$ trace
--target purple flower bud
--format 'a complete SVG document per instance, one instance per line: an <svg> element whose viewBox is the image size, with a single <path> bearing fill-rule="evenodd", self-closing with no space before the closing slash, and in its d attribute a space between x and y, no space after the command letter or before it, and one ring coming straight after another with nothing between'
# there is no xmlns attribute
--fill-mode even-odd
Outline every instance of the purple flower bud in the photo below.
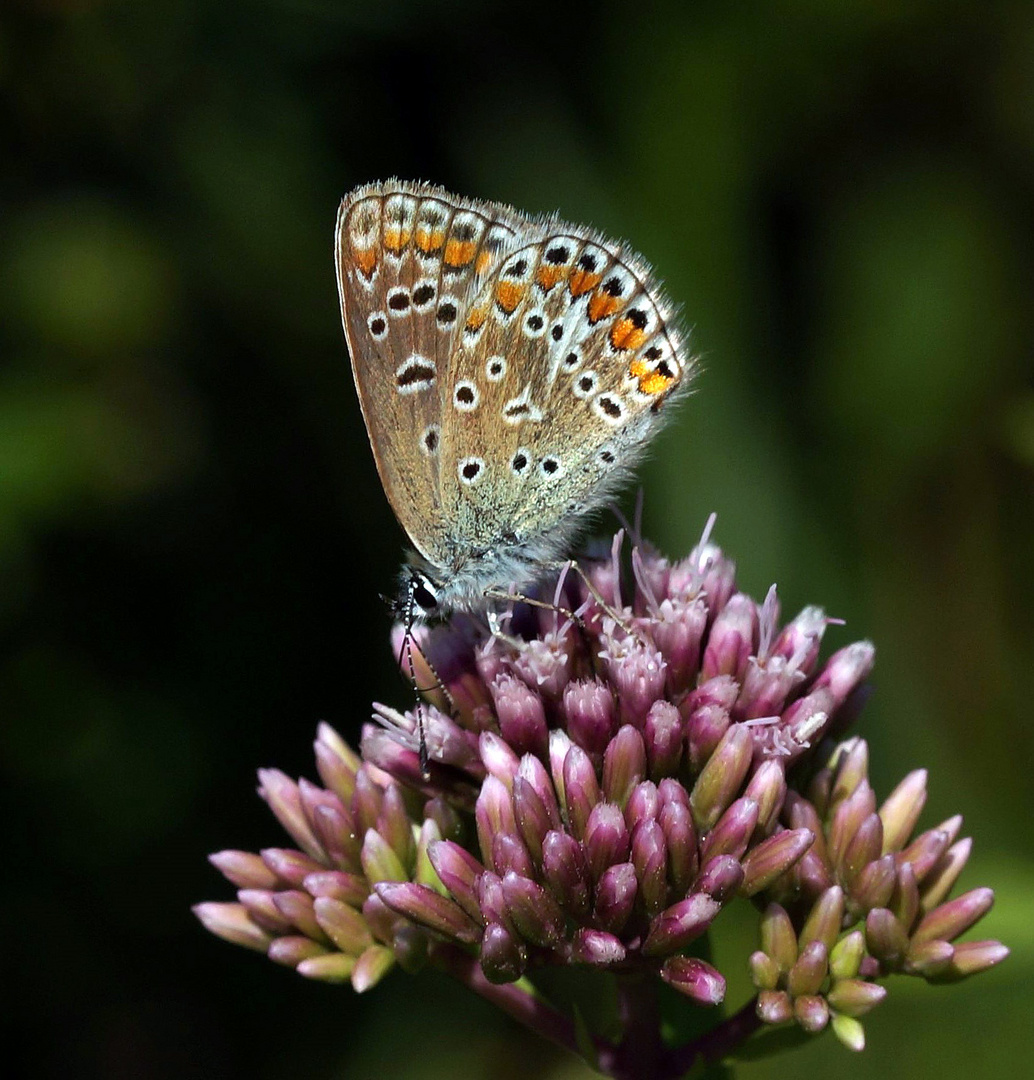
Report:
<svg viewBox="0 0 1034 1080"><path fill-rule="evenodd" d="M454 807L442 796L435 796L426 803L424 809L425 819L434 821L442 838L459 842L465 837L465 821Z"/></svg>
<svg viewBox="0 0 1034 1080"><path fill-rule="evenodd" d="M532 782L519 774L514 780L513 791L513 806L518 829L534 862L539 865L542 855L542 843L546 834L550 829L558 827L560 821L552 816ZM495 870L499 873L504 873L504 867L496 862L496 850L493 846L493 862Z"/></svg>
<svg viewBox="0 0 1034 1080"><path fill-rule="evenodd" d="M320 927L314 913L314 899L304 890L286 890L273 894L273 902L284 919L306 936L324 945L329 945L329 940Z"/></svg>
<svg viewBox="0 0 1034 1080"><path fill-rule="evenodd" d="M829 621L821 607L808 605L794 619L785 626L777 638L769 654L772 657L784 658L790 666L806 677L812 674L818 659L822 639Z"/></svg>
<svg viewBox="0 0 1034 1080"><path fill-rule="evenodd" d="M561 823L559 808L556 798L556 792L549 774L541 760L533 755L527 754L522 757L518 772L519 776L528 782L540 800L545 811L549 818L552 827L559 828Z"/></svg>
<svg viewBox="0 0 1034 1080"><path fill-rule="evenodd" d="M746 854L742 861L744 875L740 890L743 896L752 896L768 887L791 868L813 843L814 835L808 830L787 830L773 835Z"/></svg>
<svg viewBox="0 0 1034 1080"><path fill-rule="evenodd" d="M813 689L818 690L828 688L833 696L834 709L840 707L848 697L871 673L875 657L875 648L871 642L861 641L850 645L833 654L829 659L815 681Z"/></svg>
<svg viewBox="0 0 1034 1080"><path fill-rule="evenodd" d="M355 790L351 810L358 834L364 837L369 830L374 829L381 812L384 794L382 788L373 780L369 768L362 767L357 774Z"/></svg>
<svg viewBox="0 0 1034 1080"><path fill-rule="evenodd" d="M797 997L818 993L828 973L828 952L822 941L814 940L801 948L797 960L787 976L787 989L792 996Z"/></svg>
<svg viewBox="0 0 1034 1080"><path fill-rule="evenodd" d="M492 775L484 780L475 808L475 816L477 831L482 859L489 868L495 869L491 861L494 836L499 832L515 833L517 829L510 794L503 782Z"/></svg>
<svg viewBox="0 0 1034 1080"><path fill-rule="evenodd" d="M604 757L602 784L604 795L608 800L623 806L632 790L644 777L646 772L646 752L643 738L639 731L629 723L621 728L608 745Z"/></svg>
<svg viewBox="0 0 1034 1080"><path fill-rule="evenodd" d="M352 813L340 804L335 805L327 803L317 807L313 813L313 829L328 857L328 861L341 869L354 873L360 871L361 838L356 829Z"/></svg>
<svg viewBox="0 0 1034 1080"><path fill-rule="evenodd" d="M626 949L618 937L604 931L586 928L581 928L575 935L571 949L571 958L572 962L604 966L621 962L626 957Z"/></svg>
<svg viewBox="0 0 1034 1080"><path fill-rule="evenodd" d="M512 784L520 763L520 758L506 740L492 732L486 731L479 736L479 752L485 768L490 776L498 778L508 790L512 788Z"/></svg>
<svg viewBox="0 0 1034 1080"><path fill-rule="evenodd" d="M837 886L833 886L824 892L813 906L809 915L799 936L799 945L803 947L817 941L822 943L828 953L834 949L840 932L845 909L845 899L843 890Z"/></svg>
<svg viewBox="0 0 1034 1080"><path fill-rule="evenodd" d="M631 843L631 859L636 871L646 912L651 917L663 909L667 901L667 853L663 830L657 821L646 819L637 823L633 829Z"/></svg>
<svg viewBox="0 0 1034 1080"><path fill-rule="evenodd" d="M663 802L658 820L664 834L668 857L668 868L672 885L676 893L684 894L697 874L699 863L697 836L693 824L691 811L683 801L672 800Z"/></svg>
<svg viewBox="0 0 1034 1080"><path fill-rule="evenodd" d="M824 1029L829 1020L829 1010L824 998L816 995L808 995L794 999L794 1015L799 1025L810 1034L815 1034Z"/></svg>
<svg viewBox="0 0 1034 1080"><path fill-rule="evenodd" d="M351 978L352 986L356 993L363 993L377 985L394 965L395 961L393 951L382 946L374 945L363 952L359 957L353 969Z"/></svg>
<svg viewBox="0 0 1034 1080"><path fill-rule="evenodd" d="M749 957L749 965L752 981L756 989L770 991L776 989L780 974L778 966L773 959L761 950L757 950Z"/></svg>
<svg viewBox="0 0 1034 1080"><path fill-rule="evenodd" d="M854 835L847 844L840 863L837 868L843 880L849 883L855 880L863 868L878 858L881 850L883 841L882 830L882 822L878 814L870 813L860 824Z"/></svg>
<svg viewBox="0 0 1034 1080"><path fill-rule="evenodd" d="M261 860L267 869L267 873L272 877L274 886L278 881L281 885L286 884L301 889L304 879L310 874L322 871L325 865L291 849L266 848L261 853ZM242 881L242 887L247 885ZM252 885L250 887L264 887Z"/></svg>
<svg viewBox="0 0 1034 1080"><path fill-rule="evenodd" d="M701 708L713 706L728 712L734 707L740 692L740 685L732 676L722 675L702 682L687 697L684 702L684 715L688 717Z"/></svg>
<svg viewBox="0 0 1034 1080"><path fill-rule="evenodd" d="M619 651L611 651L604 657L612 685L616 688L622 722L641 729L651 705L665 694L666 664L660 653L640 640L629 637Z"/></svg>
<svg viewBox="0 0 1034 1080"><path fill-rule="evenodd" d="M600 760L616 729L616 705L609 687L596 680L571 682L565 689L563 697L563 708L567 721L567 731L573 741L595 758Z"/></svg>
<svg viewBox="0 0 1034 1080"><path fill-rule="evenodd" d="M477 888L478 902L483 921L487 924L494 922L510 926L509 916L502 888L502 879L496 874L490 871L486 871L477 880Z"/></svg>
<svg viewBox="0 0 1034 1080"><path fill-rule="evenodd" d="M699 667L702 640L708 617L707 608L701 597L689 600L677 598L663 600L648 621L648 632L666 662L669 689L672 694L679 694L691 686Z"/></svg>
<svg viewBox="0 0 1034 1080"><path fill-rule="evenodd" d="M336 794L344 804L349 805L354 790L355 776L361 764L361 759L329 724L322 722L317 727L317 736L314 745L318 773L325 787Z"/></svg>
<svg viewBox="0 0 1034 1080"><path fill-rule="evenodd" d="M643 731L646 753L650 774L656 780L674 774L678 769L681 760L683 736L681 717L676 707L668 701L658 700L650 708L645 721Z"/></svg>
<svg viewBox="0 0 1034 1080"><path fill-rule="evenodd" d="M916 880L922 882L932 869L940 860L954 839L954 832L939 827L925 831L896 856L899 866L905 863L911 864Z"/></svg>
<svg viewBox="0 0 1034 1080"><path fill-rule="evenodd" d="M243 889L238 891L237 896L252 921L261 929L275 935L289 934L294 928L290 920L281 913L275 902L276 893L266 890Z"/></svg>
<svg viewBox="0 0 1034 1080"><path fill-rule="evenodd" d="M266 955L274 962L288 967L295 968L305 960L326 954L328 949L305 936L298 936L292 935L277 938L270 943Z"/></svg>
<svg viewBox="0 0 1034 1080"><path fill-rule="evenodd" d="M955 953L955 947L948 942L936 940L910 946L904 967L904 971L929 979L940 979L950 973Z"/></svg>
<svg viewBox="0 0 1034 1080"><path fill-rule="evenodd" d="M730 855L718 855L708 860L693 885L693 891L707 894L722 905L732 897L740 887L744 879L744 869L738 860Z"/></svg>
<svg viewBox="0 0 1034 1080"><path fill-rule="evenodd" d="M749 729L742 725L732 725L725 734L697 779L690 796L694 820L703 833L711 830L732 801L742 784L750 765L753 751L753 742Z"/></svg>
<svg viewBox="0 0 1034 1080"><path fill-rule="evenodd" d="M784 805L787 789L784 769L781 762L774 760L763 761L751 778L744 792L745 796L755 801L758 805L759 818L758 827L761 832L767 835L772 831Z"/></svg>
<svg viewBox="0 0 1034 1080"><path fill-rule="evenodd" d="M248 852L233 850L225 850L209 855L208 859L230 882L240 888L273 889L285 883L284 879L258 855Z"/></svg>
<svg viewBox="0 0 1034 1080"><path fill-rule="evenodd" d="M517 754L531 753L545 758L548 746L548 731L541 697L519 679L507 674L501 674L492 685L491 689L502 738Z"/></svg>
<svg viewBox="0 0 1034 1080"><path fill-rule="evenodd" d="M399 921L398 915L383 902L376 892L372 892L364 902L361 910L364 919L370 928L373 935L378 941L385 942L390 941L394 934L395 928Z"/></svg>
<svg viewBox="0 0 1034 1080"><path fill-rule="evenodd" d="M885 999L887 991L885 987L874 983L856 979L845 979L835 983L826 995L828 1003L839 1012L855 1018L863 1016Z"/></svg>
<svg viewBox="0 0 1034 1080"><path fill-rule="evenodd" d="M712 625L701 667L701 678L706 681L720 675L728 675L740 682L746 670L748 658L756 648L759 624L757 606L750 597L742 593L738 593L731 597Z"/></svg>
<svg viewBox="0 0 1034 1080"><path fill-rule="evenodd" d="M850 885L850 894L853 906L864 912L877 908L888 906L895 887L897 872L893 855L888 854L869 863L861 871Z"/></svg>
<svg viewBox="0 0 1034 1080"><path fill-rule="evenodd" d="M370 883L385 881L405 881L409 876L396 854L376 830L371 828L365 834L361 855L362 868Z"/></svg>
<svg viewBox="0 0 1034 1080"><path fill-rule="evenodd" d="M737 718L741 720L775 716L781 712L790 694L802 682L803 676L780 657L771 657L765 660L750 657L747 664L741 691L735 709Z"/></svg>
<svg viewBox="0 0 1034 1080"><path fill-rule="evenodd" d="M638 889L635 867L630 863L620 863L606 868L599 881L593 911L594 919L600 928L615 935L620 933L632 912Z"/></svg>
<svg viewBox="0 0 1034 1080"><path fill-rule="evenodd" d="M422 790L425 784L417 750L418 740L414 734L406 737L413 742L413 746L403 745L399 740L399 735L369 723L364 727L361 740L361 748L365 764L378 768L406 786ZM358 974L353 970L352 982L354 988ZM432 761L432 774L435 766Z"/></svg>
<svg viewBox="0 0 1034 1080"><path fill-rule="evenodd" d="M299 974L307 978L330 983L342 983L348 980L354 970L356 962L356 956L338 952L309 957L299 962L295 969Z"/></svg>
<svg viewBox="0 0 1034 1080"><path fill-rule="evenodd" d="M879 812L884 826L883 853L898 852L904 847L912 833L926 802L927 794L927 769L918 769L908 774L897 786L880 808Z"/></svg>
<svg viewBox="0 0 1034 1080"><path fill-rule="evenodd" d="M912 937L913 943L918 945L928 941L937 940L953 941L957 937L964 933L983 917L993 907L994 893L990 888L976 888L932 910L921 920Z"/></svg>
<svg viewBox="0 0 1034 1080"><path fill-rule="evenodd" d="M726 987L725 979L714 967L702 960L690 957L674 956L665 961L661 968L660 974L664 981L699 1005L712 1006L720 1004L724 999Z"/></svg>
<svg viewBox="0 0 1034 1080"><path fill-rule="evenodd" d="M581 846L573 837L558 829L546 833L542 850L542 868L543 878L553 895L565 910L577 919L583 919L589 911L589 875L587 862Z"/></svg>
<svg viewBox="0 0 1034 1080"><path fill-rule="evenodd" d="M297 785L279 769L262 769L258 771L259 782L259 794L267 803L280 824L304 852L317 861L324 861L325 855L307 820L302 807Z"/></svg>
<svg viewBox="0 0 1034 1080"><path fill-rule="evenodd" d="M768 906L762 916L760 925L762 950L775 961L782 975L787 975L798 959L798 946L796 933L785 909L774 903Z"/></svg>
<svg viewBox="0 0 1034 1080"><path fill-rule="evenodd" d="M601 802L596 805L591 812L586 826L584 840L587 861L594 879L598 880L607 868L613 864L626 861L629 853L629 834L619 807L613 803Z"/></svg>
<svg viewBox="0 0 1034 1080"><path fill-rule="evenodd" d="M868 950L887 970L897 970L903 962L908 951L909 945L908 936L891 911L885 908L871 910L866 918L865 931Z"/></svg>
<svg viewBox="0 0 1034 1080"><path fill-rule="evenodd" d="M897 871L895 888L889 906L906 932L913 927L920 909L920 901L918 888L911 864L905 863Z"/></svg>
<svg viewBox="0 0 1034 1080"><path fill-rule="evenodd" d="M475 920L480 921L481 914L477 890L477 881L484 869L481 864L460 845L452 841L433 841L428 846L428 856L441 882L460 906Z"/></svg>
<svg viewBox="0 0 1034 1080"><path fill-rule="evenodd" d="M967 838L953 845L940 859L923 881L921 892L921 901L923 912L929 911L944 901L954 886L968 859L972 848L972 840Z"/></svg>
<svg viewBox="0 0 1034 1080"><path fill-rule="evenodd" d="M744 797L739 799L731 805L705 839L701 853L701 860L705 862L716 855L727 854L739 859L743 856L757 823L758 815L758 806L753 800Z"/></svg>
<svg viewBox="0 0 1034 1080"><path fill-rule="evenodd" d="M500 984L516 981L523 975L526 963L525 949L509 930L500 923L491 923L486 928L482 939L480 951L480 965L485 976L491 983Z"/></svg>
<svg viewBox="0 0 1034 1080"><path fill-rule="evenodd" d="M564 928L564 916L556 902L549 893L535 882L510 871L502 878L502 889L511 922L520 935L533 944L548 948L555 948L561 940Z"/></svg>
<svg viewBox="0 0 1034 1080"><path fill-rule="evenodd" d="M529 853L521 839L514 834L502 833L497 833L493 840L493 864L498 874L503 875L511 871L526 877L531 877L535 875L535 866Z"/></svg>
<svg viewBox="0 0 1034 1080"><path fill-rule="evenodd" d="M862 738L855 738L846 741L838 748L830 796L830 804L835 808L845 799L852 795L863 782L867 782L868 772L868 745Z"/></svg>
<svg viewBox="0 0 1034 1080"><path fill-rule="evenodd" d="M193 906L192 911L207 930L226 941L257 951L264 952L269 948L272 938L251 919L245 906L240 903L204 902Z"/></svg>
<svg viewBox="0 0 1034 1080"><path fill-rule="evenodd" d="M864 934L859 930L855 930L844 936L831 950L829 963L831 976L835 980L857 977L864 954L865 943Z"/></svg>
<svg viewBox="0 0 1034 1080"><path fill-rule="evenodd" d="M555 729L549 732L548 758L551 777L558 801L561 806L566 805L566 797L563 776L563 769L567 754L573 745L567 733L559 729Z"/></svg>
<svg viewBox="0 0 1034 1080"><path fill-rule="evenodd" d="M412 867L414 863L416 854L413 832L413 823L409 816L398 784L390 783L385 788L381 811L376 824L376 830L389 845L398 857L403 866Z"/></svg>
<svg viewBox="0 0 1034 1080"><path fill-rule="evenodd" d="M696 772L700 771L711 757L722 738L730 728L731 720L728 711L717 705L704 705L690 713L686 722L687 749L691 771Z"/></svg>
<svg viewBox="0 0 1034 1080"><path fill-rule="evenodd" d="M865 819L875 811L875 797L867 781L862 781L852 793L835 807L829 833L829 857L834 866L839 868L843 866L846 850Z"/></svg>
<svg viewBox="0 0 1034 1080"><path fill-rule="evenodd" d="M322 930L338 949L342 952L357 956L374 942L368 926L360 913L348 905L327 897L322 897L315 900L313 908L316 920Z"/></svg>
<svg viewBox="0 0 1034 1080"><path fill-rule="evenodd" d="M1003 961L1009 954L1009 949L998 941L987 940L962 943L955 946L951 969L952 976L958 980L988 969Z"/></svg>
<svg viewBox="0 0 1034 1080"><path fill-rule="evenodd" d="M565 801L568 821L573 835L577 838L583 838L590 813L599 801L600 793L594 767L587 753L580 747L576 745L569 750L563 768Z"/></svg>
<svg viewBox="0 0 1034 1080"><path fill-rule="evenodd" d="M827 863L812 848L806 851L794 866L792 871L792 875L797 884L799 890L804 897L810 899L815 899L835 883Z"/></svg>
<svg viewBox="0 0 1034 1080"><path fill-rule="evenodd" d="M305 889L314 897L329 897L358 908L362 906L369 894L370 887L364 876L356 874L338 871L322 871L307 875L302 884Z"/></svg>
<svg viewBox="0 0 1034 1080"><path fill-rule="evenodd" d="M681 950L706 931L710 924L722 907L719 903L705 894L694 894L669 907L651 920L650 927L642 948L644 955L657 957L671 954Z"/></svg>
<svg viewBox="0 0 1034 1080"><path fill-rule="evenodd" d="M633 789L625 805L624 811L626 823L631 831L637 823L650 820L655 820L660 812L661 804L658 788L652 781L643 781Z"/></svg>
<svg viewBox="0 0 1034 1080"><path fill-rule="evenodd" d="M474 943L482 939L481 927L454 901L441 895L428 887L412 882L381 882L374 885L377 895L387 906L401 915L446 937L465 943Z"/></svg>
<svg viewBox="0 0 1034 1080"><path fill-rule="evenodd" d="M788 995L784 991L764 990L758 996L756 1011L758 1018L765 1023L776 1025L785 1023L792 1019L794 1014L793 1003Z"/></svg>

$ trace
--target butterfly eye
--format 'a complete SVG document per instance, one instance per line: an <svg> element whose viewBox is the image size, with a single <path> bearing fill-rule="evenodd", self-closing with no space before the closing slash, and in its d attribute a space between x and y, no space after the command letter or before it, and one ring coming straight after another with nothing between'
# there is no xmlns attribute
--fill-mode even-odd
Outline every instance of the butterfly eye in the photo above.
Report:
<svg viewBox="0 0 1034 1080"><path fill-rule="evenodd" d="M429 580L423 577L413 579L411 596L413 600L423 611L428 612L434 611L438 605L437 596L432 590Z"/></svg>

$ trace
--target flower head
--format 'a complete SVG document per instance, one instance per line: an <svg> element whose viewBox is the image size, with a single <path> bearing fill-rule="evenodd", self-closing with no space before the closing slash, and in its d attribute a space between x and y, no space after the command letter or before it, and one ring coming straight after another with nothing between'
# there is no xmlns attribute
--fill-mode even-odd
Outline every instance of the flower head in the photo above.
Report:
<svg viewBox="0 0 1034 1080"><path fill-rule="evenodd" d="M760 947L748 961L757 997L719 1031L745 1037L758 1024L795 1023L809 1033L830 1026L847 1047L862 1048L861 1016L886 996L879 980L892 972L949 982L993 965L1007 954L999 943L956 941L991 907L990 889L947 899L971 849L956 818L914 835L927 790L924 770L912 773L880 804L868 780L868 749L860 738L836 743L863 700L875 650L865 640L842 647L821 663L821 644L831 620L813 606L783 624L774 586L761 604L735 587L735 568L706 535L686 559L672 563L641 543L622 565L623 534L617 534L608 554L560 577L550 604L514 604L491 630L465 615L428 628L396 628L393 646L426 697L407 713L378 705L363 731L361 760L325 725L315 745L323 788L266 771L260 789L298 849L213 855L213 862L239 889L237 904L199 904L198 915L212 931L313 976L369 987L392 966L435 962L566 1046L583 1045L562 1016L528 1008L518 981L545 966L577 964L611 974L636 993L663 980L695 1005L714 1006L724 999L726 978L694 950L730 902L748 897L760 910ZM666 1050L670 1076L691 1066L700 1046ZM618 1071L622 1045L596 1040L596 1064ZM724 1044L713 1032L707 1054Z"/></svg>

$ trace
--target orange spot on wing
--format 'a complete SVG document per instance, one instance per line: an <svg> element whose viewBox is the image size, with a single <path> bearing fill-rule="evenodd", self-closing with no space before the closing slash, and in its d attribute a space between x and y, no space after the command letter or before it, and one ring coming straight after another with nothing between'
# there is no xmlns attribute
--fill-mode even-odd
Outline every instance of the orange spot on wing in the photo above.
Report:
<svg viewBox="0 0 1034 1080"><path fill-rule="evenodd" d="M491 264L493 259L492 253L484 249L478 256L476 261L475 270L477 274L483 274Z"/></svg>
<svg viewBox="0 0 1034 1080"><path fill-rule="evenodd" d="M522 299L526 291L526 285L503 280L496 287L495 296L497 304L507 314L512 314Z"/></svg>
<svg viewBox="0 0 1034 1080"><path fill-rule="evenodd" d="M479 308L471 310L465 325L465 329L472 331L478 330L483 324L487 315L487 308Z"/></svg>
<svg viewBox="0 0 1034 1080"><path fill-rule="evenodd" d="M636 327L632 320L626 317L617 320L611 330L610 339L612 346L616 349L624 351L638 348L646 338L646 334L643 330Z"/></svg>
<svg viewBox="0 0 1034 1080"><path fill-rule="evenodd" d="M620 299L613 296L606 292L597 291L590 299L588 309L589 322L594 324L602 319L611 315L617 310L621 303Z"/></svg>
<svg viewBox="0 0 1034 1080"><path fill-rule="evenodd" d="M578 269L571 275L569 286L571 295L576 298L590 291L598 285L602 278L602 275L579 269Z"/></svg>
<svg viewBox="0 0 1034 1080"><path fill-rule="evenodd" d="M410 230L400 229L389 229L384 232L383 244L386 250L397 255L404 249L410 238L411 234Z"/></svg>
<svg viewBox="0 0 1034 1080"><path fill-rule="evenodd" d="M566 274L566 268L545 263L539 267L536 277L537 282L539 286L543 291L548 293Z"/></svg>
<svg viewBox="0 0 1034 1080"><path fill-rule="evenodd" d="M471 241L462 241L455 238L450 238L445 247L444 260L445 264L451 267L456 268L465 266L472 261L476 252L477 245Z"/></svg>
<svg viewBox="0 0 1034 1080"><path fill-rule="evenodd" d="M360 249L353 247L352 252L354 260L359 270L367 280L371 278L376 267L377 263L377 249L374 247Z"/></svg>
<svg viewBox="0 0 1034 1080"><path fill-rule="evenodd" d="M415 241L418 248L422 253L427 254L440 249L445 241L445 236L444 232L440 230L430 231L424 227L417 227Z"/></svg>
<svg viewBox="0 0 1034 1080"><path fill-rule="evenodd" d="M629 374L633 377L638 379L638 388L640 392L652 395L659 394L670 386L674 381L674 377L650 370L646 363L639 359L634 359L629 367Z"/></svg>

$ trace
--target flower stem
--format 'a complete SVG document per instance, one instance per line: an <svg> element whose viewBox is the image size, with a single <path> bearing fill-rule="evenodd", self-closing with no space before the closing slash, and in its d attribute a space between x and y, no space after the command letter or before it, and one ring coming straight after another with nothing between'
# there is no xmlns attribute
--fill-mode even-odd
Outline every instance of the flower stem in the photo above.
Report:
<svg viewBox="0 0 1034 1080"><path fill-rule="evenodd" d="M740 1010L697 1038L671 1052L672 1077L684 1076L701 1058L707 1065L714 1065L757 1030L761 1023L756 1014L756 998L751 998Z"/></svg>
<svg viewBox="0 0 1034 1080"><path fill-rule="evenodd" d="M579 1044L574 1024L563 1015L519 983L493 984L485 977L476 958L455 946L440 944L433 946L431 958L434 963L475 992L539 1035L582 1057L583 1049ZM613 1048L603 1040L596 1039L598 1053L612 1052Z"/></svg>

